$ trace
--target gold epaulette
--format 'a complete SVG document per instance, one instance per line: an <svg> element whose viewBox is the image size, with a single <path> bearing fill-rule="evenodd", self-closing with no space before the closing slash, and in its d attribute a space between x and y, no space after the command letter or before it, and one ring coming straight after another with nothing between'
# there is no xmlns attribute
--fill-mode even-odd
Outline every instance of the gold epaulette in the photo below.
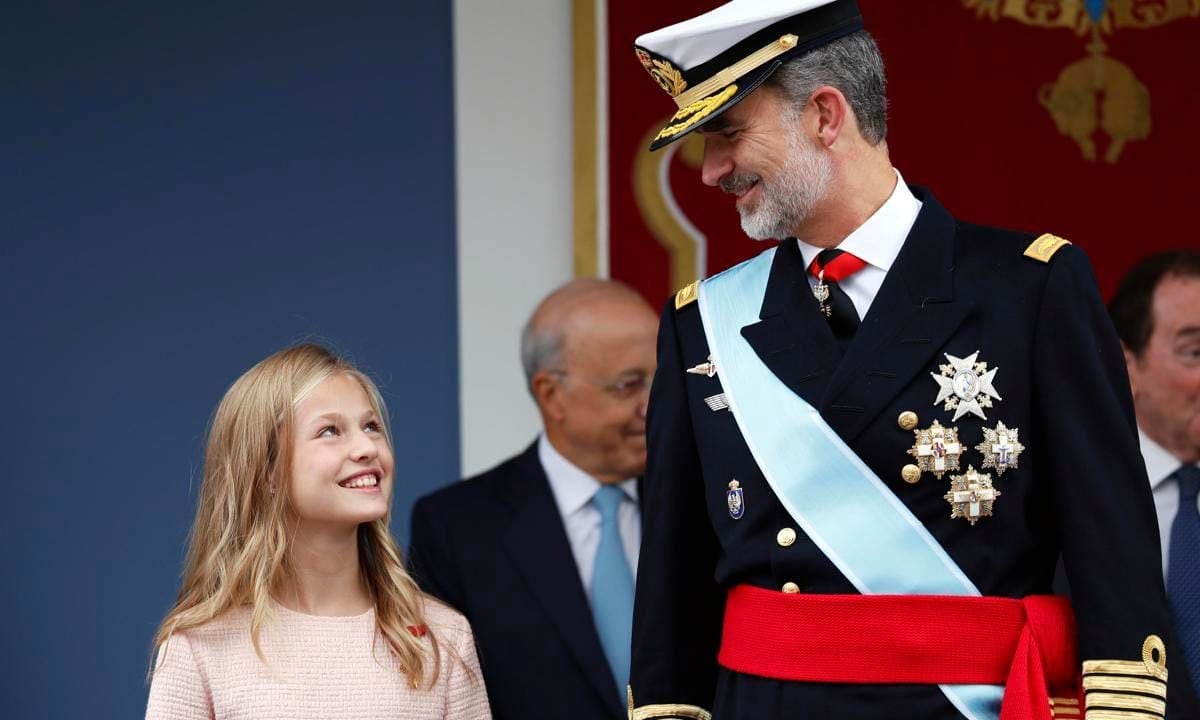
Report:
<svg viewBox="0 0 1200 720"><path fill-rule="evenodd" d="M1165 718L1166 708L1167 674L1165 645L1159 636L1151 635L1144 641L1141 660L1089 660L1082 663L1083 687L1085 694L1085 720L1148 720Z"/></svg>
<svg viewBox="0 0 1200 720"><path fill-rule="evenodd" d="M628 720L711 720L712 716L710 712L694 705L678 704L665 704L649 705L635 708L632 690L632 686L627 686Z"/></svg>
<svg viewBox="0 0 1200 720"><path fill-rule="evenodd" d="M1040 236L1030 244L1024 252L1025 256L1044 263L1048 263L1054 254L1064 246L1071 244L1068 240L1052 234L1047 233Z"/></svg>
<svg viewBox="0 0 1200 720"><path fill-rule="evenodd" d="M679 310L697 300L698 296L698 289L699 281L695 281L677 292L675 296L675 309Z"/></svg>

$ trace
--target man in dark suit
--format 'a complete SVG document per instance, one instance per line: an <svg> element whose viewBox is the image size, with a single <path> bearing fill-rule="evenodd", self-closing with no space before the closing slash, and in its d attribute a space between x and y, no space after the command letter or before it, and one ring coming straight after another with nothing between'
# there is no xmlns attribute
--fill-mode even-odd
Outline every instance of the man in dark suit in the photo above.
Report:
<svg viewBox="0 0 1200 720"><path fill-rule="evenodd" d="M1184 664L1194 689L1200 690L1200 512L1197 507L1200 490L1200 251L1179 250L1157 253L1141 260L1123 279L1108 308L1122 342L1130 378L1141 447L1157 513L1165 581L1182 652L1178 654L1177 677L1184 677Z"/></svg>
<svg viewBox="0 0 1200 720"><path fill-rule="evenodd" d="M883 62L853 0L736 0L712 12L638 38L638 58L681 109L651 145L658 148L698 129L705 139L702 181L733 194L747 235L785 240L753 259L682 290L663 312L649 415L644 530L634 626L631 700L637 718L944 720L1006 718L1162 718L1166 711L1168 661L1180 668L1159 571L1154 513L1141 460L1121 350L1083 253L1061 238L1000 230L957 221L927 190L907 186L888 158ZM1198 718L1188 684L1172 680L1173 718ZM1073 590L1074 604L1048 593L1060 552ZM937 107L928 114L933 132L949 117Z"/></svg>
<svg viewBox="0 0 1200 720"><path fill-rule="evenodd" d="M616 720L625 716L623 705L628 673L635 573L640 539L639 482L645 463L645 415L649 385L654 372L657 317L640 295L617 283L589 279L570 282L547 297L528 320L520 344L526 379L543 421L543 435L521 454L480 475L421 498L413 508L410 562L421 586L467 615L475 634L493 713L498 720Z"/></svg>

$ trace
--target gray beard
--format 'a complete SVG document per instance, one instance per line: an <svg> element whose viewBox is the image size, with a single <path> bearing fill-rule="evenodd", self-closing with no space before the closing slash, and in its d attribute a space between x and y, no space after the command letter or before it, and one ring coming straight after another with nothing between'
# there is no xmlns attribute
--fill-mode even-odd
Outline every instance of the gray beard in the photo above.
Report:
<svg viewBox="0 0 1200 720"><path fill-rule="evenodd" d="M756 240L781 239L787 237L808 218L817 203L823 199L832 181L832 164L828 155L820 151L802 135L798 128L789 138L789 158L777 177L770 182L761 181L761 196L755 208L739 208L742 229L751 238Z"/></svg>

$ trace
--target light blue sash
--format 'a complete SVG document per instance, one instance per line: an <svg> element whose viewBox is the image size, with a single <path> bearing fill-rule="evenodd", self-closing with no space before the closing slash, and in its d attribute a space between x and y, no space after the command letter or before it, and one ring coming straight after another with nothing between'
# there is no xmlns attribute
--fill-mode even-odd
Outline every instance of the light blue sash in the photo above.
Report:
<svg viewBox="0 0 1200 720"><path fill-rule="evenodd" d="M980 596L980 592L915 516L829 427L816 410L787 387L762 362L740 333L742 327L757 322L775 250L771 250L700 283L698 303L709 347L727 402L764 477L796 523L862 594L916 594ZM969 720L997 720L1004 687L991 685L940 685L945 695Z"/></svg>

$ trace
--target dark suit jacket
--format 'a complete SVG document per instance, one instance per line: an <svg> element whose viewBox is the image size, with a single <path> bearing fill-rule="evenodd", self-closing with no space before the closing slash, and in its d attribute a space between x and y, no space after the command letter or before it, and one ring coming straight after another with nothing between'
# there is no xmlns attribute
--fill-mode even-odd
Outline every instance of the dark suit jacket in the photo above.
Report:
<svg viewBox="0 0 1200 720"><path fill-rule="evenodd" d="M478 476L440 490L420 499L413 508L410 564L417 580L427 592L454 606L468 618L475 634L493 715L498 720L616 720L626 715L594 627L591 612L556 504L534 443L525 452Z"/></svg>
<svg viewBox="0 0 1200 720"><path fill-rule="evenodd" d="M926 528L984 595L1016 598L1048 592L1060 552L1072 583L1080 660L1139 660L1148 634L1166 641L1176 719L1198 717L1172 635L1162 582L1156 519L1138 446L1124 357L1082 250L1067 245L1045 263L1022 255L1034 236L957 222L929 193L914 188L925 204L849 347L837 343L808 285L803 261L794 241L779 245L757 319L740 333L764 363L788 388L808 402ZM784 683L718 669L724 596L731 586L747 584L778 591L788 582L813 595L858 592L786 511L761 472L731 412L710 410L703 398L721 392L722 367L714 377L684 373L710 353L696 301L663 313L648 420L649 450L639 575L656 581L638 583L633 640L632 688L637 707L678 703L713 709L716 720L816 718L923 720L961 717L935 686ZM951 479L926 473L913 485L901 478L915 434L897 423L902 412L916 412L922 430L935 421L957 429L964 451L960 466L981 468L983 431L1003 421L1025 445L1017 467L993 478L1000 492L993 513L973 526L952 516L945 498ZM954 414L934 402L939 387L932 378L951 355L964 358L977 351L988 368L999 368L993 383L1002 398L986 409L987 420ZM742 483L744 516L732 518L726 497L731 477ZM782 528L794 528L798 538L784 547L775 539Z"/></svg>

